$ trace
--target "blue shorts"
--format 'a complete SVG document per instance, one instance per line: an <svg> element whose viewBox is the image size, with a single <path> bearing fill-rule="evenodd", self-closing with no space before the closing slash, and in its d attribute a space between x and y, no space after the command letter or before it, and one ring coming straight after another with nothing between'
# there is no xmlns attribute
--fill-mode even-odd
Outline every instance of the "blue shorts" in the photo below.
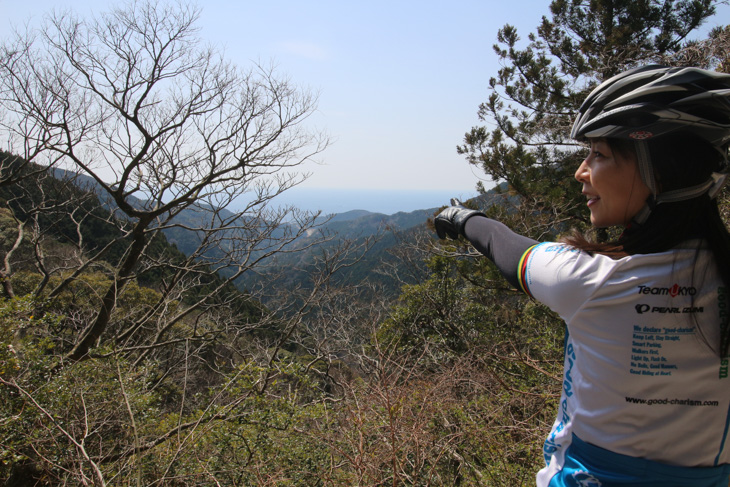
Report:
<svg viewBox="0 0 730 487"><path fill-rule="evenodd" d="M611 487L615 486L668 487L728 487L730 472L730 464L716 467L683 467L663 464L653 461L621 455L587 443L573 435L572 443L566 452L564 467L550 480L549 487Z"/></svg>

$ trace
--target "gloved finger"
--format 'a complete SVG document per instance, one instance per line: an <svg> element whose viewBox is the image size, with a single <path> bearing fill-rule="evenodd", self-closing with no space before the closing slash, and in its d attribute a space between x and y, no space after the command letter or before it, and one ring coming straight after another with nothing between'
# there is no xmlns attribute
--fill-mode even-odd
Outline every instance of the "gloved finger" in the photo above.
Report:
<svg viewBox="0 0 730 487"><path fill-rule="evenodd" d="M446 218L443 212L442 214L438 215L434 221L435 230L439 239L444 239L448 236L449 238L456 239L452 226L452 225L447 216Z"/></svg>

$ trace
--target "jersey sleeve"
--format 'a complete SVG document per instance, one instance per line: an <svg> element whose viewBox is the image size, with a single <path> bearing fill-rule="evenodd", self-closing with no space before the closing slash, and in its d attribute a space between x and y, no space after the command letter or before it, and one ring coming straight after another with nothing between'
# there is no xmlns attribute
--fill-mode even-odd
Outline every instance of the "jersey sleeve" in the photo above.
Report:
<svg viewBox="0 0 730 487"><path fill-rule="evenodd" d="M602 255L591 255L564 244L545 242L533 246L526 250L520 260L518 268L518 277L520 288L530 296L546 305L567 320L595 293L610 275L614 267L610 258Z"/></svg>
<svg viewBox="0 0 730 487"><path fill-rule="evenodd" d="M497 221L481 216L475 216L468 219L465 225L464 232L466 237L478 251L493 261L501 273L512 286L519 287L517 272L520 259L524 252L538 242L514 232L505 225Z"/></svg>

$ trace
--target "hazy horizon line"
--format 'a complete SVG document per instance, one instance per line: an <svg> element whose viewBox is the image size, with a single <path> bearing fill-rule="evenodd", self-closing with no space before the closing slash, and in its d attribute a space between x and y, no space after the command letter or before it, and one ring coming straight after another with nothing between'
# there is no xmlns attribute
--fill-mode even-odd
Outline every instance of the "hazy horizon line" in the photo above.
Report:
<svg viewBox="0 0 730 487"><path fill-rule="evenodd" d="M304 210L321 211L326 214L344 213L350 211L361 210L389 215L401 212L409 212L434 208L448 204L451 198L467 199L478 195L477 190L449 189L398 189L376 188L371 189L363 188L324 188L294 187L279 195L276 200L280 203L295 206Z"/></svg>

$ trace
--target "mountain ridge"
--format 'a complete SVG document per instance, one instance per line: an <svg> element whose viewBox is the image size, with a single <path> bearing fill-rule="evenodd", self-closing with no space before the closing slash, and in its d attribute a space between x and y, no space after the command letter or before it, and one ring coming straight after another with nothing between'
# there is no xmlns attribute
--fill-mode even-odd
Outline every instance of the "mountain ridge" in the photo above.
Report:
<svg viewBox="0 0 730 487"><path fill-rule="evenodd" d="M400 242L414 238L417 233L428 233L428 222L438 212L439 206L408 211L399 211L391 214L355 209L319 216L317 229L302 235L287 245L284 252L265 262L266 274L287 276L281 286L306 286L312 265L325 253L340 243L349 242L356 246L365 244L367 240L375 237L377 241L362 258L346 267L341 282L360 283L365 279L377 281L385 287L389 295L398 296L402 282L387 282L376 270L384 265L398 266L397 259L391 252ZM217 210L200 206L196 208L187 208L174 217L169 226L163 229L166 239L184 254L189 255L198 249L201 237L198 231L190 230L206 220L206 214ZM53 169L53 175L59 179L73 179L79 187L97 194L106 207L113 210L114 202L98 183L90 177ZM236 284L241 289L251 288L264 281L264 276L258 273L247 273ZM499 193L493 190L470 199L477 200L476 206L482 208L494 203ZM132 205L141 208L147 207L150 203L140 198L131 198ZM281 223L277 232L283 232L296 227L296 222ZM233 219L235 212L225 209L219 209L220 216L225 219ZM331 239L320 240L323 234L330 235Z"/></svg>

